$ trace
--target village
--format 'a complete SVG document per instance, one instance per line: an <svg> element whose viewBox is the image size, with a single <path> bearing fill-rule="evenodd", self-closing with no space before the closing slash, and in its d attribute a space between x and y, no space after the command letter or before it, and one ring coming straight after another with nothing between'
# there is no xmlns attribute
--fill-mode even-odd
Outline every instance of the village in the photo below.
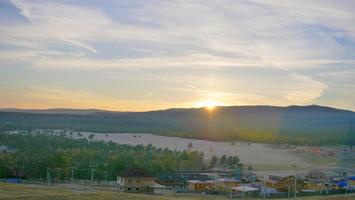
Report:
<svg viewBox="0 0 355 200"><path fill-rule="evenodd" d="M273 198L294 198L298 197L327 195L346 194L351 194L355 192L355 175L351 173L341 170L336 170L327 172L315 170L304 173L298 173L295 170L295 174L282 176L278 175L261 176L249 170L243 170L244 166L241 164L234 170L185 171L177 172L160 172L156 174L152 174L142 169L134 168L128 170L121 174L117 175L116 181L104 180L95 179L94 170L90 179L75 179L72 172L72 177L62 180L52 177L48 175L47 180L38 180L34 181L15 178L3 179L4 182L19 184L21 183L54 186L64 186L68 188L87 188L95 190L108 190L120 193L130 193L151 195L166 196L177 194L182 195L213 195L222 197L247 199L252 198L270 199Z"/></svg>
<svg viewBox="0 0 355 200"><path fill-rule="evenodd" d="M132 169L117 178L116 184L119 191L137 193L165 194L170 193L194 193L203 195L208 194L221 195L225 195L229 197L238 197L242 198L251 197L274 198L281 198L314 195L323 195L353 193L355 190L355 176L342 171L325 172L319 171L310 171L306 174L302 173L298 173L293 175L283 176L270 175L266 177L261 177L252 172L246 171L240 166L237 170L226 171L174 172L162 172L155 175L151 175L143 170L137 169Z"/></svg>

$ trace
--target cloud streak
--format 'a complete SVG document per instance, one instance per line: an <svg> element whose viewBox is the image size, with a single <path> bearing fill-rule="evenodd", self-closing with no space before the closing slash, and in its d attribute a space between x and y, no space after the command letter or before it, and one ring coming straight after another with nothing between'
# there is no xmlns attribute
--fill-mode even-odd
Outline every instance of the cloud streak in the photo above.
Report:
<svg viewBox="0 0 355 200"><path fill-rule="evenodd" d="M254 1L248 2L226 2L222 1L218 3L184 2L179 1L150 3L140 2L141 6L137 8L129 7L127 17L135 23L128 24L123 20L112 20L100 10L86 6L82 6L49 2L12 0L13 4L21 10L21 14L28 19L32 26L22 25L10 28L16 29L9 34L18 34L18 38L7 41L17 43L21 40L26 41L36 35L41 45L53 39L57 39L68 44L83 48L91 52L98 53L96 46L99 42L112 43L124 43L116 54L121 54L123 50L133 49L133 54L138 54L139 49L145 49L145 53L130 59L128 65L134 66L137 62L141 67L159 65L153 61L161 61L164 65L176 67L175 63L181 63L187 65L198 63L202 65L229 66L258 66L286 68L305 67L313 67L328 62L348 62L349 58L343 59L347 50L335 39L334 34L343 34L351 36L355 33L351 24L355 17L351 12L338 7L332 8L332 4L326 4L324 8L309 2L303 3L310 6L305 9L292 3L284 3L277 1L270 1L268 4ZM104 66L113 67L117 64L110 65L102 62L95 58L89 61L91 65L81 63L83 68L87 67L92 68L95 62L98 68ZM119 62L127 63L128 59L124 58L122 62L115 60L115 54L111 54L108 58L110 63ZM27 29L30 33L23 34L18 29ZM63 67L79 67L80 59L76 65L68 65ZM166 64L167 57L177 57ZM323 30L327 28L337 30L328 32ZM193 57L195 63L191 63L189 57ZM37 36L43 34L43 41ZM118 6L117 12L123 11ZM102 51L116 50L111 48ZM50 56L49 60L56 60ZM148 62L142 62L145 58ZM355 61L350 57L351 62ZM150 24L155 22L155 26Z"/></svg>
<svg viewBox="0 0 355 200"><path fill-rule="evenodd" d="M355 68L355 28L352 24L355 20L354 3L349 1L284 1L278 0L262 1L258 0L240 1L165 1L159 0L149 1L92 1L88 2L24 0L11 0L12 5L18 10L8 17L12 22L0 22L0 72L19 66L34 71L51 71L54 78L57 71L65 71L69 74L89 71L112 72L120 74L120 78L111 80L114 84L125 85L123 99L132 99L131 93L151 94L148 96L158 101L174 101L164 96L174 96L181 105L191 105L198 99L214 98L227 104L271 104L275 105L302 104L325 102L330 105L334 98L323 99L323 95L335 94L346 97L346 92L333 85L353 77L343 76L324 75L324 70L329 74L349 73ZM141 81L143 75L152 85L148 92L142 84L141 89L130 88L136 83ZM191 95L191 98L183 99L178 98L172 92L177 92L182 96ZM260 76L257 71L265 72L269 75ZM127 84L124 75L132 77ZM346 107L355 107L345 101ZM279 73L280 77L267 72ZM35 86L48 84L44 81ZM235 81L227 76L233 74ZM17 16L25 20L15 20ZM206 84L201 86L196 80ZM75 90L68 86L65 90ZM92 78L95 83L98 75ZM110 93L102 96L115 96ZM193 73L197 70L205 73ZM281 83L275 85L274 80ZM64 83L56 83L60 87ZM190 72L181 74L184 70ZM138 101L145 97L141 95Z"/></svg>
<svg viewBox="0 0 355 200"><path fill-rule="evenodd" d="M92 9L74 5L69 5L45 1L36 1L12 0L11 2L19 9L21 14L32 24L34 29L38 29L39 32L50 37L50 39L56 38L72 45L75 45L86 49L95 53L98 53L94 48L87 43L87 39L97 31L100 29L104 28L110 24L110 20L105 15L99 11Z"/></svg>

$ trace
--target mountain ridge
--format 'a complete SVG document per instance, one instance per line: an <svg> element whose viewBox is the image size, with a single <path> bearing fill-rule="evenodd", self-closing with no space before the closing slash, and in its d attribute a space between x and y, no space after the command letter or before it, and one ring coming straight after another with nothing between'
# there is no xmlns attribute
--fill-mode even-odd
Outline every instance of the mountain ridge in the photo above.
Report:
<svg viewBox="0 0 355 200"><path fill-rule="evenodd" d="M82 114L105 113L141 113L160 112L164 111L187 110L197 110L204 109L204 107L200 107L196 108L192 107L190 108L171 108L155 110L143 111L118 111L99 109L90 108L86 109L64 108L56 108L36 109L32 109L10 108L0 108L0 112L5 112L28 113L51 114ZM303 110L310 109L318 109L330 111L339 111L350 112L354 113L354 111L332 107L312 104L313 105L304 105L306 106L298 105L281 106L263 105L243 105L221 106L216 106L215 109L237 109L256 108L260 108L293 109L299 109Z"/></svg>
<svg viewBox="0 0 355 200"><path fill-rule="evenodd" d="M289 106L285 107L277 106L223 106L215 108L211 110L203 108L174 108L165 110L161 110L141 112L119 112L100 110L73 110L63 109L45 110L41 112L37 110L32 110L25 112L12 112L0 111L0 131L12 130L45 129L68 129L76 131L111 133L132 132L150 133L168 136L173 136L214 140L224 140L231 141L238 140L258 142L313 143L311 144L324 143L346 143L355 144L355 112L347 110L315 105L303 106Z"/></svg>

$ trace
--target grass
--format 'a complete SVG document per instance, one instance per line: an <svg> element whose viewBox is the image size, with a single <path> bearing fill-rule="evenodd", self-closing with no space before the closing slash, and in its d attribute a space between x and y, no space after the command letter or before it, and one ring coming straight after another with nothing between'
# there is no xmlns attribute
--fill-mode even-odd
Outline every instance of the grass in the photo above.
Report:
<svg viewBox="0 0 355 200"><path fill-rule="evenodd" d="M211 199L222 200L228 199L222 196L216 198L216 196L184 195L184 198L180 195L170 196L146 195L142 194L136 194L120 193L113 191L105 191L99 190L93 191L87 188L79 188L71 189L63 187L57 186L42 186L38 185L16 184L0 183L0 200L20 200L24 199L29 200L180 200L184 199L195 200Z"/></svg>
<svg viewBox="0 0 355 200"><path fill-rule="evenodd" d="M0 183L0 200L68 200L213 200L225 200L229 199L223 196L195 195L176 195L164 196L152 195L134 194L120 193L113 191L106 191L98 190L94 191L91 189L80 187L74 188L76 189L60 186L44 186L36 185L20 184L16 184ZM355 193L350 195L324 196L299 198L297 199L308 200L348 200L355 199Z"/></svg>

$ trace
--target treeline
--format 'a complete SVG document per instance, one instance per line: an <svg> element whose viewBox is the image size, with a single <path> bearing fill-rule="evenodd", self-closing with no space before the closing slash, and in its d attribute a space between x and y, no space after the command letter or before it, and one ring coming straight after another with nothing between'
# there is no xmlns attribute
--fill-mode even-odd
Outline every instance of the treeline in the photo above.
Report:
<svg viewBox="0 0 355 200"><path fill-rule="evenodd" d="M215 132L206 130L204 131L186 132L168 131L164 131L158 132L155 134L166 136L171 136L187 138L200 139L206 139L214 141L235 141L263 143L281 144L302 145L340 145L338 144L347 145L355 145L355 136L351 135L329 135L323 136L305 135L295 136L297 135L278 134L272 131L255 131L251 130L235 131L225 131Z"/></svg>
<svg viewBox="0 0 355 200"><path fill-rule="evenodd" d="M212 156L212 157L208 166L209 168L213 168L217 167L233 169L238 168L240 168L240 166L244 166L240 163L239 162L239 157L237 156L229 156L223 155L220 157L216 156Z"/></svg>
<svg viewBox="0 0 355 200"><path fill-rule="evenodd" d="M71 139L64 136L59 136L39 134L34 135L28 134L3 134L0 134L0 146L7 147L7 153L0 151L0 177L20 177L32 179L45 179L49 173L59 179L68 179L71 175L72 170L74 170L76 178L88 179L93 169L95 172L95 178L108 179L114 180L117 175L130 168L142 168L149 172L154 173L162 171L171 171L200 170L207 167L203 161L203 153L195 151L174 151L166 149L156 148L151 145L145 146L140 145L134 146L117 144L110 142L103 142L84 139Z"/></svg>

